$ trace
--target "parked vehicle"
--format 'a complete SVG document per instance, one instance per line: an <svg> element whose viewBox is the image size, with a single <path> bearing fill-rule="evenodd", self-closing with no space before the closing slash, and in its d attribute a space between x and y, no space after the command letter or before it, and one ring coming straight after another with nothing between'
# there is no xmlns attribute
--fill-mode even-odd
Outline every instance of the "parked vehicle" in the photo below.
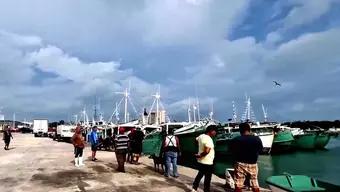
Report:
<svg viewBox="0 0 340 192"><path fill-rule="evenodd" d="M48 120L46 119L37 119L33 120L33 132L35 137L39 136L43 136L47 137L48 135Z"/></svg>
<svg viewBox="0 0 340 192"><path fill-rule="evenodd" d="M63 140L64 141L70 141L70 140L74 134L75 130L75 125L58 125L56 131L55 138L53 138L59 142Z"/></svg>
<svg viewBox="0 0 340 192"><path fill-rule="evenodd" d="M56 131L56 127L49 127L48 130L48 137L51 138L55 138Z"/></svg>

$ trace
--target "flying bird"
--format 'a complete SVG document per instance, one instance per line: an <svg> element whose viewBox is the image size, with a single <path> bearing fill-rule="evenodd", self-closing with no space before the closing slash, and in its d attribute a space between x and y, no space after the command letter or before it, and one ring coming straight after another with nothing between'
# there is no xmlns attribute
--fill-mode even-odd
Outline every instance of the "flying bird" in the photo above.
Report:
<svg viewBox="0 0 340 192"><path fill-rule="evenodd" d="M281 86L281 84L276 81L272 81L275 83L275 86Z"/></svg>

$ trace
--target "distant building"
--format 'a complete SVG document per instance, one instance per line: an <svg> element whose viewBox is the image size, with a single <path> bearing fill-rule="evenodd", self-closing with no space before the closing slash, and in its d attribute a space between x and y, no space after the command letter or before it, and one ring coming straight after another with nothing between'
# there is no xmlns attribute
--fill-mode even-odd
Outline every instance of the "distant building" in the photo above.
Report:
<svg viewBox="0 0 340 192"><path fill-rule="evenodd" d="M158 117L158 121L157 122L157 117L156 113L158 113L154 111L149 114L148 124L160 124L166 122L166 111L164 110L160 111L159 112Z"/></svg>

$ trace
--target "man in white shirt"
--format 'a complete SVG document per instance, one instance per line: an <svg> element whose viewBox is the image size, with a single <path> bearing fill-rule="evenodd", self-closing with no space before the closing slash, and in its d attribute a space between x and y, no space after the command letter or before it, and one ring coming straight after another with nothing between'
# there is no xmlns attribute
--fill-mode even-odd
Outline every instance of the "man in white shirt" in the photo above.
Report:
<svg viewBox="0 0 340 192"><path fill-rule="evenodd" d="M194 181L193 186L193 190L191 191L196 191L203 176L205 177L204 182L204 192L208 192L210 191L210 187L211 179L213 171L213 166L215 154L214 145L212 138L216 136L216 131L217 127L215 125L211 125L206 128L205 134L202 134L198 137L196 139L198 143L199 152L195 155L197 159L198 163L198 169L199 171Z"/></svg>

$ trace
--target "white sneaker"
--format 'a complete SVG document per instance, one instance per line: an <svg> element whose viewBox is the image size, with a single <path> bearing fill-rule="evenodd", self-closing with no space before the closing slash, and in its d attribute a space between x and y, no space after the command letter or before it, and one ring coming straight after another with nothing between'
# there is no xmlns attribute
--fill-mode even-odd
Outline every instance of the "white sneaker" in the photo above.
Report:
<svg viewBox="0 0 340 192"><path fill-rule="evenodd" d="M79 163L78 158L75 158L74 162L75 160L75 166L78 167L79 167Z"/></svg>
<svg viewBox="0 0 340 192"><path fill-rule="evenodd" d="M85 166L85 164L83 162L83 157L79 157L79 166Z"/></svg>

